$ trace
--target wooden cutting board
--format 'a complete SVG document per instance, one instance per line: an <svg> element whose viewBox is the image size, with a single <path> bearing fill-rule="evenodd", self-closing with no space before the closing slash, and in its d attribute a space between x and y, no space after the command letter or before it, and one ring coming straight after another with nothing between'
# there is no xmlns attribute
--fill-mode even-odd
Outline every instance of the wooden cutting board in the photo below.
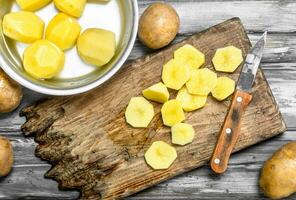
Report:
<svg viewBox="0 0 296 200"><path fill-rule="evenodd" d="M174 50L185 44L192 44L206 54L206 62L205 67L213 68L211 60L217 48L233 45L241 49L245 56L250 47L250 42L239 19L234 18L195 35L182 42L154 54L139 59L126 65L120 72L109 81L100 87L88 93L77 96L67 97L57 97L37 103L22 110L21 115L26 116L27 121L22 127L22 131L27 135L35 134L36 140L39 144L36 150L36 156L49 161L54 166L47 172L46 177L52 178L59 182L60 189L77 189L81 191L81 199L116 199L130 195L165 180L208 163L216 141L217 135L225 117L230 101L218 102L209 96L206 107L192 113L186 113L186 122L193 124L197 134L192 144L183 147L175 146L179 157L168 170L153 171L145 162L143 155L153 141L160 140L170 143L170 129L164 126L159 112L162 105L155 103L156 115L148 128L135 129L126 124L124 116L125 109L131 97L140 96L143 89L161 80L162 65L172 58ZM266 80L261 70L259 70L254 87L253 100L243 118L242 131L234 151L240 150L284 132L286 128L276 103ZM240 69L232 74L219 73L219 76L225 75L237 80Z"/></svg>

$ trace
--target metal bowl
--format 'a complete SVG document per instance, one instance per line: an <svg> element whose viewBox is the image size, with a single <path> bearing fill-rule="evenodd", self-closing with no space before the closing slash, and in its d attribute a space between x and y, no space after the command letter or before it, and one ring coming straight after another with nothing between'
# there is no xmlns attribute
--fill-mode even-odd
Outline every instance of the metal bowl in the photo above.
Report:
<svg viewBox="0 0 296 200"><path fill-rule="evenodd" d="M112 31L116 34L117 44L117 48L116 53L112 60L106 66L100 67L90 66L84 63L79 57L75 48L65 52L66 56L66 61L64 69L58 76L53 79L47 80L37 80L27 74L24 70L22 64L22 55L24 50L28 45L15 42L4 36L2 29L2 20L4 15L11 12L20 10L14 0L0 0L0 65L8 75L23 86L40 93L59 96L78 94L88 91L100 85L112 77L122 66L130 54L136 38L138 26L138 6L136 0L112 0L107 3L97 3L91 0L87 4L82 17L78 21L82 27L82 31L88 28L95 27L107 29ZM54 16L58 13L52 2L51 4L36 12L46 23Z"/></svg>

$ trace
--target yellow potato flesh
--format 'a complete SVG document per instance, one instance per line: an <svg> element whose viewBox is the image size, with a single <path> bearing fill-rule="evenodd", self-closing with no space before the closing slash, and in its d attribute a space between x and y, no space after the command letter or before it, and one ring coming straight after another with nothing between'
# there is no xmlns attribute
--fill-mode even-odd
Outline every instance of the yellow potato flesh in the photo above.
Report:
<svg viewBox="0 0 296 200"><path fill-rule="evenodd" d="M193 95L188 92L186 87L183 87L178 93L176 99L180 101L182 106L183 110L187 112L193 111L201 108L205 106L206 105L207 97L208 96L194 95Z"/></svg>
<svg viewBox="0 0 296 200"><path fill-rule="evenodd" d="M154 109L152 104L144 98L142 97L133 97L130 101L125 113L125 115L127 123L134 127L139 128L143 128L147 127L153 118L154 116Z"/></svg>
<svg viewBox="0 0 296 200"><path fill-rule="evenodd" d="M195 135L195 131L192 125L184 123L179 123L175 125L174 125L171 130L172 134L172 142L173 144L184 145L191 143L193 140Z"/></svg>
<svg viewBox="0 0 296 200"><path fill-rule="evenodd" d="M19 11L21 12L16 12L10 13L4 16L3 23L3 31L6 36L14 40L25 43L32 43L42 38L44 30L44 23L38 16L33 13L25 11Z"/></svg>
<svg viewBox="0 0 296 200"><path fill-rule="evenodd" d="M191 68L189 69L197 69L201 67L205 62L205 55L197 49L191 45L187 44L185 45L174 52L174 58L186 64Z"/></svg>
<svg viewBox="0 0 296 200"><path fill-rule="evenodd" d="M178 90L187 82L190 76L190 67L185 64L181 62L174 59L171 60L163 66L162 79L166 87L173 89Z"/></svg>
<svg viewBox="0 0 296 200"><path fill-rule="evenodd" d="M35 11L42 8L43 7L49 4L52 0L16 0L17 4L19 5L22 10L29 11Z"/></svg>
<svg viewBox="0 0 296 200"><path fill-rule="evenodd" d="M78 37L80 33L81 28L77 21L71 17L63 13L59 13L50 21L46 30L46 39L52 42L57 45L60 49L65 50L73 47L76 43Z"/></svg>
<svg viewBox="0 0 296 200"><path fill-rule="evenodd" d="M145 159L148 165L152 167L153 169L158 170L162 169L166 169L170 167L177 157L177 153L174 147L173 147L166 143L162 141L157 141L153 143L146 152L145 155Z"/></svg>
<svg viewBox="0 0 296 200"><path fill-rule="evenodd" d="M50 42L46 40L40 40L31 45L31 46L27 47L24 53L23 63L25 71L29 74L35 78L40 79L48 79L52 78L58 74L63 68L65 61L65 56L64 54L57 46Z"/></svg>
<svg viewBox="0 0 296 200"><path fill-rule="evenodd" d="M99 67L104 65L108 63L113 57L115 54L116 46L116 42L115 35L113 32L106 30L102 29L98 29L92 28L93 29L88 29L83 32L78 39L77 44L77 48L79 56L81 57L83 61L89 64L94 65Z"/></svg>
<svg viewBox="0 0 296 200"><path fill-rule="evenodd" d="M189 81L186 84L187 89L190 94L198 95L207 96L216 85L217 81L217 75L212 71L206 68L204 68L202 69L193 70L192 69L191 74Z"/></svg>
<svg viewBox="0 0 296 200"><path fill-rule="evenodd" d="M242 62L243 61L242 52L241 50L233 46L229 46L227 47L221 48L217 50L212 60L213 63L216 71L227 72L234 72L237 68Z"/></svg>
<svg viewBox="0 0 296 200"><path fill-rule="evenodd" d="M217 84L215 88L211 91L213 97L220 101L224 100L225 99L231 95L234 92L235 88L235 81L227 77L219 77L217 80Z"/></svg>
<svg viewBox="0 0 296 200"><path fill-rule="evenodd" d="M58 10L74 17L78 17L77 18L81 16L84 10L87 0L54 0L54 3Z"/></svg>
<svg viewBox="0 0 296 200"><path fill-rule="evenodd" d="M163 122L166 126L172 126L176 124L185 120L185 116L181 105L181 102L177 100L170 100L166 102L162 105L161 111Z"/></svg>
<svg viewBox="0 0 296 200"><path fill-rule="evenodd" d="M169 97L169 93L168 90L164 84L160 82L160 83L155 84L152 86L142 91L144 97L150 100L155 101L160 103L164 103L164 102L168 101Z"/></svg>

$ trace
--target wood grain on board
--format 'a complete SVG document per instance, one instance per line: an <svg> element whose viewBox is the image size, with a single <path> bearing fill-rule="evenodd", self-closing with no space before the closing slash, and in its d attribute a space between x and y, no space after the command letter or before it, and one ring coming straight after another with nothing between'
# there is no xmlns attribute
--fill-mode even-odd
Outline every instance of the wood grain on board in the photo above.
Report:
<svg viewBox="0 0 296 200"><path fill-rule="evenodd" d="M97 198L110 199L124 197L130 195L174 176L206 164L211 156L218 133L227 111L229 100L221 103L209 98L206 107L198 111L186 114L187 122L192 124L196 130L197 135L193 143L184 147L177 147L178 158L168 170L155 171L145 164L143 155L153 141L162 140L170 143L170 130L162 125L161 117L159 112L161 105L155 103L156 115L147 129L134 129L125 123L124 115L125 109L131 97L140 95L143 89L159 81L161 76L162 65L172 58L173 51L186 43L192 44L206 54L206 67L212 68L211 59L217 48L232 45L242 49L244 56L250 47L250 43L242 25L238 19L234 18L195 35L181 42L155 54L138 59L124 67L120 72L104 85L88 93L78 96L53 98L23 109L22 114L27 117L27 121L22 127L23 132L27 135L35 134L35 138L38 143L36 155L52 163L53 167L47 172L46 176L54 179L59 182L60 188L81 190L81 199L93 199ZM285 126L281 115L264 76L260 69L254 87L254 97L243 118L242 129L235 151L239 150L274 136L285 131ZM237 81L240 69L233 74L218 74L230 76Z"/></svg>

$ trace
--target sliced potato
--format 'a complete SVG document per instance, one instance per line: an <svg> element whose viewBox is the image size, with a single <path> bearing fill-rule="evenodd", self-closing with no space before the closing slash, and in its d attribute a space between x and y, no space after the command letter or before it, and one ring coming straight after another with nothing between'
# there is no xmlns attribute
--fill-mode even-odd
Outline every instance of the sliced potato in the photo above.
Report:
<svg viewBox="0 0 296 200"><path fill-rule="evenodd" d="M231 95L234 92L235 88L235 81L227 77L219 77L217 80L217 84L215 88L211 91L213 97L220 101L224 100L225 99Z"/></svg>
<svg viewBox="0 0 296 200"><path fill-rule="evenodd" d="M181 62L174 59L171 59L170 61L163 66L162 79L166 87L173 89L178 90L187 82L190 76L190 68L185 64Z"/></svg>
<svg viewBox="0 0 296 200"><path fill-rule="evenodd" d="M160 103L164 103L164 102L168 101L169 97L169 92L167 88L163 83L159 82L160 83L155 84L150 87L142 91L144 97L150 100L155 101Z"/></svg>
<svg viewBox="0 0 296 200"><path fill-rule="evenodd" d="M24 11L21 11L17 12L13 12L5 15L3 19L3 31L6 36L10 38L19 42L28 43L32 43L42 38L44 30L44 25L45 25L41 18L34 14L35 13Z"/></svg>
<svg viewBox="0 0 296 200"><path fill-rule="evenodd" d="M176 124L185 120L185 116L180 101L173 99L175 100L170 100L164 103L164 104L161 109L161 111L163 122L166 126L172 126Z"/></svg>
<svg viewBox="0 0 296 200"><path fill-rule="evenodd" d="M185 45L174 52L174 58L186 64L192 69L197 69L201 67L205 62L205 55L197 49L191 45L187 44Z"/></svg>
<svg viewBox="0 0 296 200"><path fill-rule="evenodd" d="M184 111L188 112L196 110L205 106L207 100L207 96L195 95L193 95L188 92L186 87L184 86L183 88L179 90L177 95L176 99L180 101L183 109Z"/></svg>
<svg viewBox="0 0 296 200"><path fill-rule="evenodd" d="M212 71L206 68L204 68L202 69L193 70L192 69L191 74L189 81L186 84L187 89L190 94L205 96L207 96L216 85L217 83L217 75Z"/></svg>
<svg viewBox="0 0 296 200"><path fill-rule="evenodd" d="M130 101L126 110L125 115L127 123L134 127L139 128L143 128L147 127L153 118L154 116L154 109L152 104L144 98L142 97L132 97Z"/></svg>
<svg viewBox="0 0 296 200"><path fill-rule="evenodd" d="M148 165L149 165L154 169L156 170L165 169L169 168L173 162L174 162L177 157L177 153L174 147L173 147L166 143L162 141L157 141L153 143L146 152L145 155L145 159Z"/></svg>
<svg viewBox="0 0 296 200"><path fill-rule="evenodd" d="M217 50L212 60L213 63L216 70L216 71L227 72L234 72L237 68L242 62L243 61L242 52L241 50L233 46L230 46L222 48L217 49Z"/></svg>
<svg viewBox="0 0 296 200"><path fill-rule="evenodd" d="M179 123L175 125L174 125L171 130L172 134L172 142L173 144L184 145L191 143L193 140L195 135L195 131L192 125L184 123Z"/></svg>

